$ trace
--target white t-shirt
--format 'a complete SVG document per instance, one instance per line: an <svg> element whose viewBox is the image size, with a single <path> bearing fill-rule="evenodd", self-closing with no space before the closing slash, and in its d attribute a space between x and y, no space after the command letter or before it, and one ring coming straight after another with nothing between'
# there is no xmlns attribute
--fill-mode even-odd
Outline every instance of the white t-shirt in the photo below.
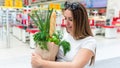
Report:
<svg viewBox="0 0 120 68"><path fill-rule="evenodd" d="M69 33L65 33L63 39L69 42L70 44L71 49L69 50L71 51L67 52L67 53L64 57L64 53L62 47L60 47L57 57L57 61L64 62L69 62L73 60L78 51L82 48L86 48L90 50L94 53L95 53L95 49L97 44L96 43L96 39L95 41L94 37L90 36L80 40L77 40L73 39L73 38Z"/></svg>

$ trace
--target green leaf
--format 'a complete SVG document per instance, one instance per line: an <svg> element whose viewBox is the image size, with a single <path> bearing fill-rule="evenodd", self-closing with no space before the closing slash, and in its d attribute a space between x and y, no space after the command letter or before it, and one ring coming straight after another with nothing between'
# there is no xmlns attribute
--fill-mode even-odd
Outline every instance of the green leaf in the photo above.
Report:
<svg viewBox="0 0 120 68"><path fill-rule="evenodd" d="M59 46L62 46L64 53L65 56L66 54L66 53L70 51L70 43L64 40L60 42Z"/></svg>
<svg viewBox="0 0 120 68"><path fill-rule="evenodd" d="M34 22L37 27L38 25L38 24L34 17L35 16L33 16L29 14L28 14Z"/></svg>
<svg viewBox="0 0 120 68"><path fill-rule="evenodd" d="M37 11L35 11L35 14L38 20L38 26L39 24L38 28L39 26L42 30L43 25L41 24L43 23L41 19L37 13L39 12Z"/></svg>

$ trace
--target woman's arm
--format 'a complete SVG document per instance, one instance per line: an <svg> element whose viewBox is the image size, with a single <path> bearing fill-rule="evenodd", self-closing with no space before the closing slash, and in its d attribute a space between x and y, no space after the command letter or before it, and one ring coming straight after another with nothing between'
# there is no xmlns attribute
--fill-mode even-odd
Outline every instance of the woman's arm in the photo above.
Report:
<svg viewBox="0 0 120 68"><path fill-rule="evenodd" d="M89 61L94 54L93 53L91 50L85 48L81 48L83 49L80 49L72 62L60 62L48 61L41 59L41 57L39 55L35 54L32 55L32 60L31 63L32 61L32 66L35 67L48 68L83 68Z"/></svg>

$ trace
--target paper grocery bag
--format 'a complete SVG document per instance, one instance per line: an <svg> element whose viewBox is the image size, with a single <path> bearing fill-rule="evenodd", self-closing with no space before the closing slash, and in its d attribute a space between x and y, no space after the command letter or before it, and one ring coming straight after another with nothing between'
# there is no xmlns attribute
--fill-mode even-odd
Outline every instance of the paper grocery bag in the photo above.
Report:
<svg viewBox="0 0 120 68"><path fill-rule="evenodd" d="M48 44L47 47L48 45L48 50L42 49L38 46L35 48L35 53L36 53L42 57L42 58L46 60L55 61L59 48L60 47L54 44L50 45L52 44L50 42L46 43Z"/></svg>

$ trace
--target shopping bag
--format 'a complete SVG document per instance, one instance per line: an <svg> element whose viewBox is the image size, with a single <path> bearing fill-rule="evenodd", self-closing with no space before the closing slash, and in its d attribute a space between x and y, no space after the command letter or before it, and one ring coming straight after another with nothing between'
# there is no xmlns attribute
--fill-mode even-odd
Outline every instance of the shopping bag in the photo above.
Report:
<svg viewBox="0 0 120 68"><path fill-rule="evenodd" d="M35 49L35 53L41 56L42 58L43 59L51 61L55 61L59 48L60 47L55 44L51 44L51 42L48 42L47 44L48 50L44 49L41 49L38 45Z"/></svg>

